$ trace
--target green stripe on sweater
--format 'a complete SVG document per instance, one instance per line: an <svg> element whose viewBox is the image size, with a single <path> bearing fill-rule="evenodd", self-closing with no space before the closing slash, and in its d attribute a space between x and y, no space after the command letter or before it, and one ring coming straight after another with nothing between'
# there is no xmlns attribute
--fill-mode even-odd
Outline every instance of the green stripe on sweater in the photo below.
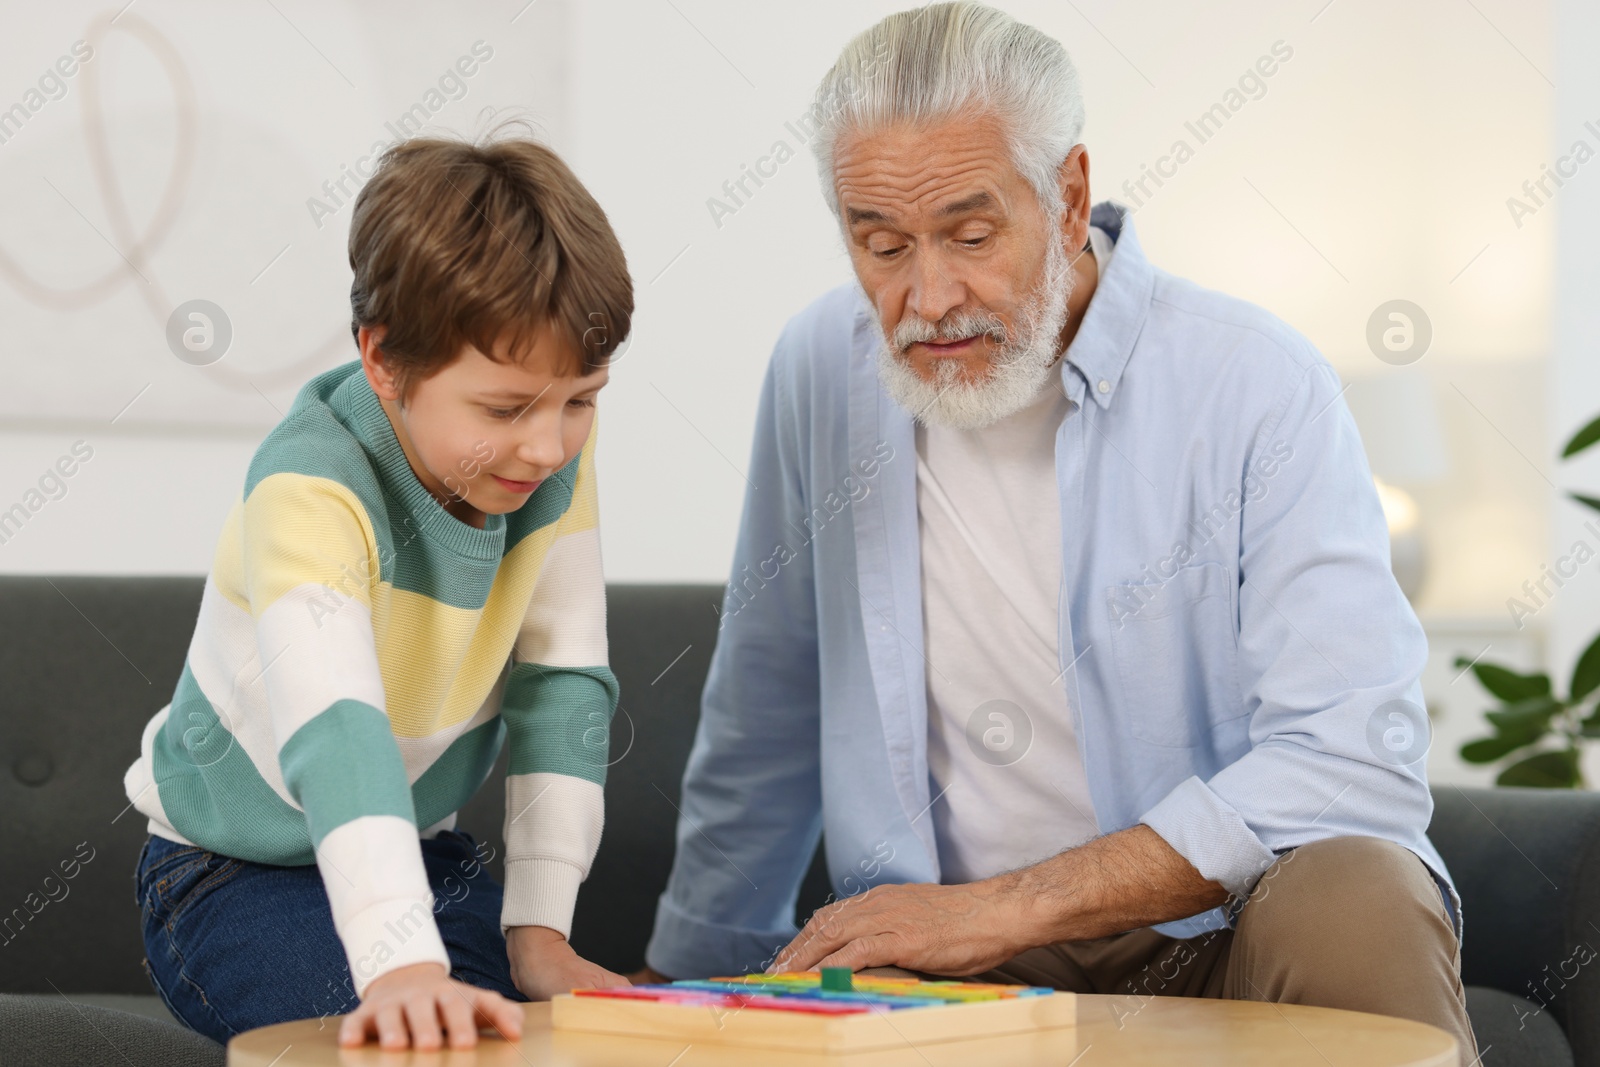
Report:
<svg viewBox="0 0 1600 1067"><path fill-rule="evenodd" d="M390 815L402 817L416 825L416 816L403 759L387 718L379 709L358 700L338 700L298 729L282 746L278 757L288 791L306 812L312 843L318 847L329 832L363 815Z"/></svg>
<svg viewBox="0 0 1600 1067"><path fill-rule="evenodd" d="M428 827L462 808L477 791L492 770L504 739L504 723L499 716L468 731L453 741L412 786L417 823L421 827Z"/></svg>
<svg viewBox="0 0 1600 1067"><path fill-rule="evenodd" d="M152 740L152 770L158 794L169 824L185 837L215 852L255 862L282 865L302 865L315 862L304 815L287 802L268 784L232 733L222 724L213 705L202 691L185 663L166 722Z"/></svg>
<svg viewBox="0 0 1600 1067"><path fill-rule="evenodd" d="M543 772L571 775L603 786L609 753L609 725L619 697L619 686L609 667L563 668L520 662L514 666L503 693L502 710L510 735L509 775Z"/></svg>

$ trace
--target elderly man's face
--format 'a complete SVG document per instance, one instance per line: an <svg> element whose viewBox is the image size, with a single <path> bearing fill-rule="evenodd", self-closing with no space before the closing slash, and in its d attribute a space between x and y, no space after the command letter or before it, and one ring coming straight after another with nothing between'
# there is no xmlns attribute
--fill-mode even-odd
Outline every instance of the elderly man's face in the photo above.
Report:
<svg viewBox="0 0 1600 1067"><path fill-rule="evenodd" d="M1013 339L1026 332L1028 303L1038 295L1052 241L1059 253L1064 230L1052 224L1033 188L1013 167L1007 142L997 122L963 118L928 127L897 127L843 136L835 150L835 182L848 245L859 280L876 309L893 356L925 381L977 385L989 378L992 361L1002 347L998 335ZM934 331L916 328L919 321L939 325L938 336L898 346L894 332L929 335ZM1070 209L1063 222L1072 230L1080 225Z"/></svg>

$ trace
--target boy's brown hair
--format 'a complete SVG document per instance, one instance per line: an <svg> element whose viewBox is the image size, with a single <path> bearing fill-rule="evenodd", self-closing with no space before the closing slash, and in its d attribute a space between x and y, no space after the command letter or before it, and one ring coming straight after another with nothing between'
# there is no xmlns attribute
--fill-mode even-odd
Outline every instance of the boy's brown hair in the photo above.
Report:
<svg viewBox="0 0 1600 1067"><path fill-rule="evenodd" d="M568 358L556 373L585 375L601 368L629 333L634 295L623 251L601 207L552 150L530 139L499 139L477 144L438 138L414 138L386 149L354 205L349 242L353 336L363 327L385 326L381 349L398 376L403 400L415 385L452 362L467 343L499 363L518 357L544 327L566 342Z"/></svg>

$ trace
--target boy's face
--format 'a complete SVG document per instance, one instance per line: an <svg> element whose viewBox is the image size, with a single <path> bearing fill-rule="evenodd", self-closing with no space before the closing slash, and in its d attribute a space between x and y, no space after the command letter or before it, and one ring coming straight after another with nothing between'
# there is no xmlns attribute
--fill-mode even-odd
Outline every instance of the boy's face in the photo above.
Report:
<svg viewBox="0 0 1600 1067"><path fill-rule="evenodd" d="M551 368L571 364L563 342L549 329L541 330L533 344L515 361L498 363L468 344L450 364L425 379L415 380L402 406L397 381L381 353L382 327L359 331L363 367L420 482L458 519L482 529L487 515L513 512L525 503L540 483L578 454L592 427L598 393L609 378L604 368L581 377L556 375Z"/></svg>

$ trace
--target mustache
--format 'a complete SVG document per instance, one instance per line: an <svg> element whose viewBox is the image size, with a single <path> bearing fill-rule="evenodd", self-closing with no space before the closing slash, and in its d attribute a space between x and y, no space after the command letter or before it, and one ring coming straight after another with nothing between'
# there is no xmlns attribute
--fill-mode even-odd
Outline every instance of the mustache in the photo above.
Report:
<svg viewBox="0 0 1600 1067"><path fill-rule="evenodd" d="M889 339L894 351L902 356L911 344L935 341L956 341L979 336L987 337L998 345L1005 345L1009 336L1004 322L995 313L974 309L957 309L948 313L935 324L913 313L897 325Z"/></svg>

